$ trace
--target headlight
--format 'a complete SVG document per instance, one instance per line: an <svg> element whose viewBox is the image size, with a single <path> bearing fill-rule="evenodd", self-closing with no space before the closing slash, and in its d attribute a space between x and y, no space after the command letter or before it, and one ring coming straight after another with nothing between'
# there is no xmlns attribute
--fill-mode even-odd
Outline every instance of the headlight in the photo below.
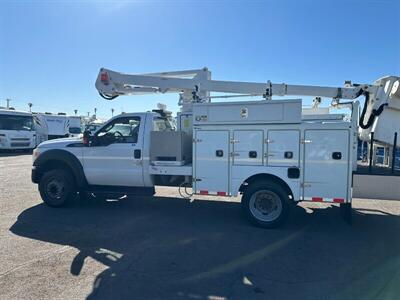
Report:
<svg viewBox="0 0 400 300"><path fill-rule="evenodd" d="M34 149L32 156L32 161L34 162L40 154L40 150L41 149L38 148Z"/></svg>

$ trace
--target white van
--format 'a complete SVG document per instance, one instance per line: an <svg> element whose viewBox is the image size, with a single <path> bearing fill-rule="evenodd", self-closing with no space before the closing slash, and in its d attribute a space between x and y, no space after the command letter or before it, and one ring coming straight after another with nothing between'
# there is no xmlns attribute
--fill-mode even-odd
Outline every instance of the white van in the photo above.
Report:
<svg viewBox="0 0 400 300"><path fill-rule="evenodd" d="M30 150L37 146L37 140L36 129L32 114L27 112L18 111L6 109L0 109L0 149L9 150L23 149Z"/></svg>

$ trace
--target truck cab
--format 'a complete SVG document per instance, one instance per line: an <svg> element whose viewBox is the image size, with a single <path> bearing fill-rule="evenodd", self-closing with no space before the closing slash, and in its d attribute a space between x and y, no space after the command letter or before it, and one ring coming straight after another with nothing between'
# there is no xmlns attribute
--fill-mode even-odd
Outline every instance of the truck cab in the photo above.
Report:
<svg viewBox="0 0 400 300"><path fill-rule="evenodd" d="M144 137L149 136L150 132L153 128L153 123L157 116L153 113L131 113L117 116L113 118L89 137L89 147L82 147L82 159L84 171L88 184L93 185L137 187L148 186L152 186L152 181L149 175L144 172L144 166L148 165L149 161L149 139Z"/></svg>
<svg viewBox="0 0 400 300"><path fill-rule="evenodd" d="M89 192L119 195L130 193L141 193L150 194L154 193L154 177L149 173L150 161L150 132L172 130L168 120L156 112L145 112L143 113L126 113L114 117L92 134L86 133L83 138L66 138L59 140L52 140L40 144L33 154L33 163L32 178L33 182L38 183L41 194L46 203L52 206L58 206L63 204L72 197L68 192L64 197L59 193L67 187L74 191L78 189L83 193Z"/></svg>

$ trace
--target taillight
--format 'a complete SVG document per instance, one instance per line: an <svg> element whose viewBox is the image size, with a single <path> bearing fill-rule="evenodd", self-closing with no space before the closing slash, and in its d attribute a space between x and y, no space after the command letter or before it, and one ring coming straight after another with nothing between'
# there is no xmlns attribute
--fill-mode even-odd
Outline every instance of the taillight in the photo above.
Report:
<svg viewBox="0 0 400 300"><path fill-rule="evenodd" d="M100 78L101 82L105 85L108 85L109 83L109 77L107 72L103 72L105 73L101 73Z"/></svg>

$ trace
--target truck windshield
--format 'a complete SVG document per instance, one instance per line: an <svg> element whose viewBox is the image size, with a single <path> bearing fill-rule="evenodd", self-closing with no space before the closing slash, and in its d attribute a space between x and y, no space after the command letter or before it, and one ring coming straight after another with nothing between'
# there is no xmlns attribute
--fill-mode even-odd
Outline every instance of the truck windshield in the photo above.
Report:
<svg viewBox="0 0 400 300"><path fill-rule="evenodd" d="M0 115L0 130L16 130L31 131L34 129L33 122L33 117L31 116L6 115L5 115Z"/></svg>
<svg viewBox="0 0 400 300"><path fill-rule="evenodd" d="M69 129L69 133L76 134L80 134L81 132L81 128L77 127L70 127Z"/></svg>

